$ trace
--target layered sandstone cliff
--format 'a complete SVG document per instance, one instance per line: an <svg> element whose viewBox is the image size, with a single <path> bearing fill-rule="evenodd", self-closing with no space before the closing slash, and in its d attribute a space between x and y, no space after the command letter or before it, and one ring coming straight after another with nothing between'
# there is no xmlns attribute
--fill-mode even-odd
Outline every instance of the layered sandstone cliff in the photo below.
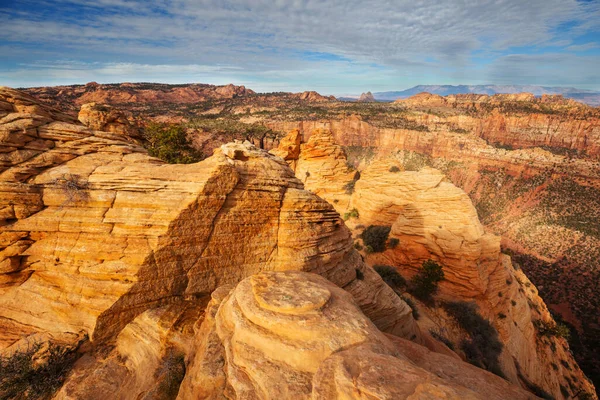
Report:
<svg viewBox="0 0 600 400"><path fill-rule="evenodd" d="M388 339L363 315L349 294L322 278L315 275L297 272L260 273L244 280L234 290L218 291L209 305L204 322L197 330L196 343L197 352L190 361L190 367L179 392L179 399L199 398L332 399L346 398L361 399L445 398L492 399L512 398L523 399L535 397L498 377L449 357L430 352L401 339Z"/></svg>
<svg viewBox="0 0 600 400"><path fill-rule="evenodd" d="M397 241L398 245L389 247L381 253L365 254L370 265L380 264L394 266L409 280L426 260L434 260L443 266L445 278L440 284L439 300L448 301L464 301L476 303L481 314L493 323L504 346L500 359L502 373L515 383L534 384L544 388L558 398L565 396L563 388L570 387L570 366L575 363L564 339L542 337L534 326L542 321L551 324L553 320L546 306L524 274L512 266L510 258L500 253L500 238L485 231L478 218L477 212L466 193L454 185L438 170L426 167L417 171L404 171L403 158L385 157L372 162L360 172L359 179L354 182L351 197L331 194L327 199L342 212L351 210L349 224L358 236L367 225L390 227L389 239ZM314 180L306 182L306 187L317 193L328 193L329 182L335 174L344 182L345 173L329 167L333 161L342 163L346 155L333 141L333 133L319 130L309 136L314 146L338 147L339 154L314 171L322 177L311 175ZM420 304L419 309L427 310L428 316L419 322L423 328L445 333L458 344L464 334L449 315L428 304ZM584 390L591 391L590 385L579 370L577 379ZM295 163L301 165L304 152L300 152ZM556 365L555 359L563 360L568 367ZM576 393L578 388L571 388L569 393Z"/></svg>

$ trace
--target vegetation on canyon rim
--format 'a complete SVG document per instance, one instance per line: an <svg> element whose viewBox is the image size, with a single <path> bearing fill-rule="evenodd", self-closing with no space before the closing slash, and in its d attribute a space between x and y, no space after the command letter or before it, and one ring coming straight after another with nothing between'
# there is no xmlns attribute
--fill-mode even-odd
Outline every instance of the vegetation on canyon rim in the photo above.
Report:
<svg viewBox="0 0 600 400"><path fill-rule="evenodd" d="M5 357L0 356L0 399L30 399L34 400L51 398L53 393L57 391L63 384L74 363L79 356L75 349L65 348L57 344L50 344L44 350L41 343L32 343L27 349L15 351L11 356Z"/></svg>

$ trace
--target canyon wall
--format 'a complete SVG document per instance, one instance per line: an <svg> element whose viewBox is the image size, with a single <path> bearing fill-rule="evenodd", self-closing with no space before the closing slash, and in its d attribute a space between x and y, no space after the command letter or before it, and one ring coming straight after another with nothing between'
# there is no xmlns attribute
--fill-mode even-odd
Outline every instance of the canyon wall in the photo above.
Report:
<svg viewBox="0 0 600 400"><path fill-rule="evenodd" d="M500 237L487 233L479 221L476 209L465 192L449 182L445 175L438 170L428 167L415 171L405 171L401 162L392 155L382 156L371 161L357 176L349 193L332 193L330 181L349 182L348 172L335 166L346 164L342 148L333 141L333 133L317 129L288 162L307 166L311 180L306 180L306 187L328 199L340 213L346 212L348 226L354 230L357 241L366 226L386 226L390 228L389 238L400 244L389 246L382 252L365 252L365 260L371 265L388 265L398 269L407 280L416 274L426 260L434 260L442 266L445 278L440 284L438 297L440 301L459 301L474 302L482 315L495 325L505 349L500 357L502 373L514 382L534 384L544 388L558 398L565 395L562 388L569 387L572 378L564 379L575 362L564 339L543 337L534 326L541 321L550 324L554 322L545 304L524 274L512 265L509 257L500 253ZM427 320L418 322L422 328L446 333L460 341L460 334L453 332L453 321L438 307L419 302L419 310L427 310ZM330 162L315 162L314 149L318 155L329 154ZM589 384L580 370L577 380L587 389ZM564 360L569 367L555 365L555 359ZM569 392L575 394L579 389L573 386Z"/></svg>

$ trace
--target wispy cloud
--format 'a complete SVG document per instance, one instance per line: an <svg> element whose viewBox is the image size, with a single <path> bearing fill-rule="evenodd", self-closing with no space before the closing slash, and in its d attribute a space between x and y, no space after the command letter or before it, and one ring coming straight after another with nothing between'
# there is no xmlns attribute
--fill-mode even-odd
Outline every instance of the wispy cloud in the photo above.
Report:
<svg viewBox="0 0 600 400"><path fill-rule="evenodd" d="M265 70L293 71L292 76L306 75L301 71L312 71L317 74L306 77L305 88L327 77L342 85L358 85L349 79L362 71L375 72L365 66L375 65L385 69L389 85L420 83L437 78L437 83L448 83L456 77L449 70L480 81L498 78L497 72L511 54L519 54L529 47L531 52L546 52L545 48L564 48L564 58L570 52L596 51L599 41L597 23L600 11L597 4L572 0L485 0L474 2L435 2L424 0L329 0L325 2L314 0L94 0L23 0L8 7L0 8L0 41L13 48L24 50L0 65L0 84L16 84L10 79L24 79L29 69L43 70L37 60L76 59L87 64L83 71L70 77L83 79L91 71L117 78L119 70L124 81L140 76L163 77L167 68L151 68L171 66L171 70L179 68L188 76L237 77L254 81L265 79ZM592 59L580 55L576 69L593 75ZM56 72L70 69L47 66L48 77L57 80ZM345 82L326 69L332 67L347 75ZM215 70L187 71L188 66L204 67L213 66ZM539 79L555 77L538 68ZM380 81L379 77L372 76L365 80L365 84ZM583 44L578 38L583 35L590 35ZM95 62L110 68L105 73ZM178 80L176 76L165 78L169 81Z"/></svg>

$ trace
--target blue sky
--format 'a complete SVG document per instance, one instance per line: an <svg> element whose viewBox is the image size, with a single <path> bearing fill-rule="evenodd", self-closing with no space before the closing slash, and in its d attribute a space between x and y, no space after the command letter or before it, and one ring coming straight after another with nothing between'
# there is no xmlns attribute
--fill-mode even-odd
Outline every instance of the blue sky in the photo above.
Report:
<svg viewBox="0 0 600 400"><path fill-rule="evenodd" d="M0 0L0 85L17 87L85 83L93 80L102 83L147 81L174 83L197 82L219 84L243 84L257 91L291 91L312 90L336 95L366 91L400 90L419 84L531 84L600 90L600 0L456 0L444 2L417 0L128 0Z"/></svg>

